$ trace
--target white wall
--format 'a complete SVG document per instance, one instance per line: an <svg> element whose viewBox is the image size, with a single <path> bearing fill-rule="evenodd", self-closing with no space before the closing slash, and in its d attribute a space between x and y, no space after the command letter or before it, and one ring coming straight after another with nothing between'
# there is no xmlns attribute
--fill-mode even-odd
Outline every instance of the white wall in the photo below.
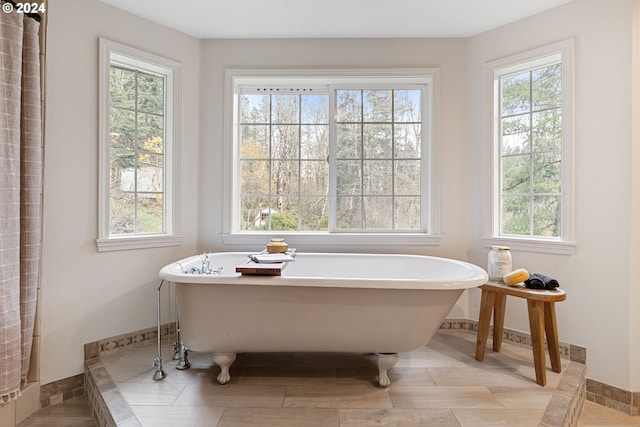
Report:
<svg viewBox="0 0 640 427"><path fill-rule="evenodd" d="M483 139L488 122L483 117L483 66L489 61L569 38L575 38L575 224L577 248L572 256L519 252L513 252L514 266L555 276L568 294L567 300L556 305L560 340L587 347L587 377L628 390L640 390L638 374L631 378L631 343L635 342L635 354L638 355L638 329L631 330L631 321L639 318L630 301L632 290L637 294L638 280L630 277L634 264L631 233L640 220L631 210L632 191L638 192L638 178L632 179L632 142L632 45L634 0L605 1L601 0L580 0L470 39L468 67L469 83L469 150L473 157L482 161L471 163L469 204L471 211L479 214L470 216L469 251L470 262L484 263L487 251L481 244L487 202L490 196L488 189L491 142ZM508 302L506 326L518 330L528 331L526 305L519 301ZM472 318L477 318L480 295L476 292L470 296Z"/></svg>
<svg viewBox="0 0 640 427"><path fill-rule="evenodd" d="M197 209L196 192L186 189L197 188L197 177L193 162L198 156L199 40L132 16L95 0L57 0L49 4L48 25L44 194L44 222L42 276L42 315L41 384L80 374L83 369L83 344L99 339L154 326L156 322L156 292L159 268L171 261L195 252ZM183 229L185 241L182 247L97 253L95 240L98 230L97 198L98 178L98 37L103 37L182 62L183 66L183 111L182 136L183 176Z"/></svg>

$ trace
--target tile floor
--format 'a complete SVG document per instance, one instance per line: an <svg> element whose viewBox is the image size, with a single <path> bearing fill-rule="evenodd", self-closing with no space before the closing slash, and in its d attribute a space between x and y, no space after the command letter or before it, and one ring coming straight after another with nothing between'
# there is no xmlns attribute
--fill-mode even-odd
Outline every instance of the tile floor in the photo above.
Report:
<svg viewBox="0 0 640 427"><path fill-rule="evenodd" d="M413 352L401 354L397 365L391 372L392 387L385 391L375 386L377 370L374 358L368 355L279 353L275 354L240 354L232 367L232 382L222 387L214 383L217 371L209 354L190 354L191 370L176 371L168 349L163 350L166 380L153 382L151 365L157 348L148 344L115 350L101 356L105 367L143 427L216 426L388 426L505 426L514 427L537 426L562 375L547 370L547 387L536 385L530 348L505 342L501 353L487 352L484 363L474 360L475 334L463 331L440 331L427 346ZM85 398L43 409L23 422L19 427L48 426L95 426L88 416ZM640 420L587 401L579 426L640 426Z"/></svg>

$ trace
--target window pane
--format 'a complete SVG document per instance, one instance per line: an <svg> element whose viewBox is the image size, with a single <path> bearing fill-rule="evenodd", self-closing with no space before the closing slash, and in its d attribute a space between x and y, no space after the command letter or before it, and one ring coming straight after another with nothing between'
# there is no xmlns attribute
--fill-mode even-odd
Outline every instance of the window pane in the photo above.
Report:
<svg viewBox="0 0 640 427"><path fill-rule="evenodd" d="M336 221L336 229L362 229L362 201L361 197L337 196Z"/></svg>
<svg viewBox="0 0 640 427"><path fill-rule="evenodd" d="M272 136L271 157L278 159L292 159L299 158L299 126L295 125L280 125L272 127Z"/></svg>
<svg viewBox="0 0 640 427"><path fill-rule="evenodd" d="M300 195L306 195L325 196L328 194L329 182L329 170L328 163L322 159L318 161L304 161L300 162Z"/></svg>
<svg viewBox="0 0 640 427"><path fill-rule="evenodd" d="M530 227L530 201L528 196L503 196L502 217L502 227L501 234L514 235L530 235L531 232Z"/></svg>
<svg viewBox="0 0 640 427"><path fill-rule="evenodd" d="M538 69L532 71L532 89L533 111L537 110L560 107L562 102L561 89L561 64L554 64L549 66Z"/></svg>
<svg viewBox="0 0 640 427"><path fill-rule="evenodd" d="M363 194L374 195L391 195L393 178L392 171L392 161L388 160L389 161L363 161L364 171L363 177L364 183L363 190Z"/></svg>
<svg viewBox="0 0 640 427"><path fill-rule="evenodd" d="M120 191L112 187L110 194L110 201L109 205L110 209L110 234L119 234L132 233L136 232L135 225L135 199L134 194Z"/></svg>
<svg viewBox="0 0 640 427"><path fill-rule="evenodd" d="M138 113L137 130L139 149L152 152L159 153L163 153L164 125L164 119L162 116L150 115L151 114Z"/></svg>
<svg viewBox="0 0 640 427"><path fill-rule="evenodd" d="M502 119L502 154L504 155L528 152L530 149L530 122L529 115L523 115Z"/></svg>
<svg viewBox="0 0 640 427"><path fill-rule="evenodd" d="M358 90L336 90L337 106L337 115L336 120L339 122L361 122L362 118L362 91Z"/></svg>
<svg viewBox="0 0 640 427"><path fill-rule="evenodd" d="M394 140L395 158L413 158L415 159L420 158L421 152L421 124L408 124L404 125L400 124L396 124L394 127Z"/></svg>
<svg viewBox="0 0 640 427"><path fill-rule="evenodd" d="M363 102L364 110L364 122L392 122L392 90L364 90L363 92L364 104Z"/></svg>
<svg viewBox="0 0 640 427"><path fill-rule="evenodd" d="M135 175L136 159L134 151L122 150L115 150L111 152L110 165L110 185L111 191L125 191L130 192L135 191Z"/></svg>
<svg viewBox="0 0 640 427"><path fill-rule="evenodd" d="M411 195L418 196L420 195L421 173L421 162L418 160L400 160L395 162L394 181L395 184L394 193L398 195Z"/></svg>
<svg viewBox="0 0 640 427"><path fill-rule="evenodd" d="M300 197L300 211L301 231L328 231L328 205L326 197Z"/></svg>
<svg viewBox="0 0 640 427"><path fill-rule="evenodd" d="M560 152L549 152L547 153L541 153L533 155L533 166L534 170L533 177L534 193L559 193L561 190L561 156Z"/></svg>
<svg viewBox="0 0 640 427"><path fill-rule="evenodd" d="M163 166L163 161L164 159L162 155L146 154L140 154L138 160L138 167L136 171L137 183L137 192L162 192Z"/></svg>
<svg viewBox="0 0 640 427"><path fill-rule="evenodd" d="M392 219L393 205L391 197L364 197L364 202L365 224L364 228L369 229L392 229Z"/></svg>
<svg viewBox="0 0 640 427"><path fill-rule="evenodd" d="M138 72L138 110L161 115L164 113L164 77Z"/></svg>
<svg viewBox="0 0 640 427"><path fill-rule="evenodd" d="M400 230L418 230L421 228L420 219L420 197L396 197L394 206L395 226L394 228Z"/></svg>
<svg viewBox="0 0 640 427"><path fill-rule="evenodd" d="M337 127L337 158L342 159L352 159L361 158L362 136L362 125L358 124L339 124Z"/></svg>
<svg viewBox="0 0 640 427"><path fill-rule="evenodd" d="M530 111L530 72L528 71L513 75L507 76L501 78L501 96L502 104L501 113L503 117Z"/></svg>
<svg viewBox="0 0 640 427"><path fill-rule="evenodd" d="M394 90L394 122L421 122L421 90Z"/></svg>
<svg viewBox="0 0 640 427"><path fill-rule="evenodd" d="M244 160L240 162L241 174L241 194L269 194L269 177L268 173L269 161L254 161Z"/></svg>
<svg viewBox="0 0 640 427"><path fill-rule="evenodd" d="M286 123L290 124L299 122L300 115L299 108L299 95L272 95L272 123Z"/></svg>
<svg viewBox="0 0 640 427"><path fill-rule="evenodd" d="M391 158L392 154L392 125L366 124L363 128L363 142L364 158Z"/></svg>
<svg viewBox="0 0 640 427"><path fill-rule="evenodd" d="M112 106L130 109L135 109L136 78L136 73L132 70L127 70L111 66L110 71L110 103Z"/></svg>
<svg viewBox="0 0 640 427"><path fill-rule="evenodd" d="M537 151L560 150L561 146L562 129L561 128L561 115L560 109L554 109L541 112L533 113L533 151Z"/></svg>
<svg viewBox="0 0 640 427"><path fill-rule="evenodd" d="M240 204L241 208L240 216L241 230L256 230L267 225L270 209L268 208L269 204L269 198L266 196L259 197L253 196L242 196Z"/></svg>
<svg viewBox="0 0 640 427"><path fill-rule="evenodd" d="M135 149L135 112L116 108L111 108L110 113L110 141L111 149Z"/></svg>
<svg viewBox="0 0 640 427"><path fill-rule="evenodd" d="M361 194L362 189L361 184L361 161L342 160L338 160L336 168L337 180L337 194L344 195L356 195Z"/></svg>
<svg viewBox="0 0 640 427"><path fill-rule="evenodd" d="M329 150L329 132L328 125L305 125L301 127L302 136L301 134L301 158L306 159L322 159L326 161Z"/></svg>
<svg viewBox="0 0 640 427"><path fill-rule="evenodd" d="M296 231L299 229L298 218L298 197L281 197L283 196L277 198L278 211L270 214L270 230L287 231Z"/></svg>
<svg viewBox="0 0 640 427"><path fill-rule="evenodd" d="M269 123L270 113L270 95L242 95L240 98L240 119L241 123Z"/></svg>
<svg viewBox="0 0 640 427"><path fill-rule="evenodd" d="M240 127L241 139L241 158L246 159L265 159L269 157L269 127L265 125L243 125Z"/></svg>
<svg viewBox="0 0 640 427"><path fill-rule="evenodd" d="M561 225L560 216L560 196L534 196L533 202L534 206L533 231L534 235L549 237L559 237Z"/></svg>
<svg viewBox="0 0 640 427"><path fill-rule="evenodd" d="M517 194L529 193L530 188L531 174L530 156L526 155L524 156L509 156L503 158L503 189L502 187L503 194L510 194L519 193Z"/></svg>
<svg viewBox="0 0 640 427"><path fill-rule="evenodd" d="M158 194L154 194L138 193L137 232L140 233L159 233L163 232L163 210L162 195Z"/></svg>
<svg viewBox="0 0 640 427"><path fill-rule="evenodd" d="M298 194L299 189L298 184L299 170L297 161L287 161L275 160L271 162L272 171L271 169L271 186L270 191L272 195L294 194Z"/></svg>
<svg viewBox="0 0 640 427"><path fill-rule="evenodd" d="M328 95L301 95L300 101L301 103L301 122L305 124L328 124L328 103L329 99Z"/></svg>

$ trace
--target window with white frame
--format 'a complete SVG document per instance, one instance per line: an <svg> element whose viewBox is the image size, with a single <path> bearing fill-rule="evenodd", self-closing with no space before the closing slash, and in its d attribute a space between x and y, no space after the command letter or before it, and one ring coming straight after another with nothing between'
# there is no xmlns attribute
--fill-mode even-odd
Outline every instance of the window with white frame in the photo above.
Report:
<svg viewBox="0 0 640 427"><path fill-rule="evenodd" d="M531 243L547 243L544 252L555 246L557 252L570 251L573 245L572 159L573 155L572 126L572 42L565 42L489 64L493 97L494 176L493 183L493 209L491 239L510 239L515 248L520 244L532 249Z"/></svg>
<svg viewBox="0 0 640 427"><path fill-rule="evenodd" d="M177 203L177 144L179 84L180 64L106 40L100 39L100 180L99 237L97 241L99 250L110 250L174 245L180 243Z"/></svg>
<svg viewBox="0 0 640 427"><path fill-rule="evenodd" d="M231 198L227 240L234 240L230 235L271 233L301 235L373 234L434 236L437 229L430 213L434 196L431 186L430 154L433 148L432 128L434 72L423 70L410 75L345 77L336 74L304 76L291 73L287 76L261 75L255 72L228 71L228 87L233 99L232 150L235 155L230 173L235 184Z"/></svg>

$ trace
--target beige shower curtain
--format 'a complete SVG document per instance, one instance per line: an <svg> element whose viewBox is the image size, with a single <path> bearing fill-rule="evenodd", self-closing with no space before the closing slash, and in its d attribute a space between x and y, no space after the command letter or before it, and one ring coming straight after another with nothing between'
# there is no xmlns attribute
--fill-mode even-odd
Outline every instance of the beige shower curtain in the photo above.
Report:
<svg viewBox="0 0 640 427"><path fill-rule="evenodd" d="M31 354L39 275L41 232L42 144L41 129L39 29L39 21L15 12L9 13L3 8L0 18L0 405L18 397L21 383L26 380Z"/></svg>

